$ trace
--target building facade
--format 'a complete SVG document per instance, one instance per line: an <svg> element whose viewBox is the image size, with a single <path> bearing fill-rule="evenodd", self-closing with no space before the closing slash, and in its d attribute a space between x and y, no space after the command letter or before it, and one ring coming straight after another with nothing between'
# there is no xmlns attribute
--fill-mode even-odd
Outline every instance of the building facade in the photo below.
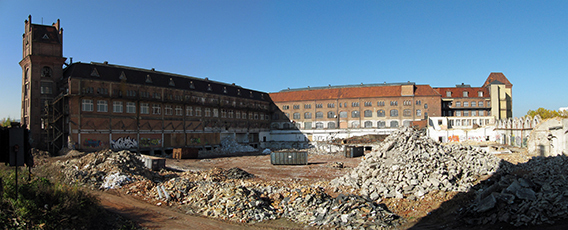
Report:
<svg viewBox="0 0 568 230"><path fill-rule="evenodd" d="M235 84L229 84L198 78L156 71L102 63L76 63L64 64L66 59L62 57L62 30L59 26L59 21L51 26L31 24L31 15L26 22L26 32L24 36L24 57L20 63L23 72L22 95L22 123L29 129L33 138L33 146L56 151L62 148L74 148L88 151L107 148L114 149L128 149L142 152L167 151L177 147L191 146L208 149L218 147L222 139L226 137L234 138L237 142L257 147L260 141L259 133L268 131L270 115L270 98L266 93L243 88Z"/></svg>
<svg viewBox="0 0 568 230"><path fill-rule="evenodd" d="M319 87L298 89L288 89L273 93L268 93L247 89L239 86L205 79L145 69L102 63L67 63L62 54L63 42L63 32L59 20L51 26L32 24L30 15L25 22L25 32L23 36L23 55L20 65L22 69L22 100L21 123L29 129L33 147L45 149L55 152L63 148L74 148L88 151L108 148L117 150L128 149L141 152L168 151L174 148L190 146L207 149L218 147L224 138L229 137L240 143L255 147L286 148L291 147L300 148L308 146L310 142L370 134L387 134L402 126L426 126L430 117L455 117L460 119L450 119L448 126L473 126L476 121L483 122L511 117L512 85L502 73L491 73L482 87L473 87L463 84L455 87L435 88L428 85L418 85L413 82ZM461 119L461 117L468 117L480 119Z"/></svg>

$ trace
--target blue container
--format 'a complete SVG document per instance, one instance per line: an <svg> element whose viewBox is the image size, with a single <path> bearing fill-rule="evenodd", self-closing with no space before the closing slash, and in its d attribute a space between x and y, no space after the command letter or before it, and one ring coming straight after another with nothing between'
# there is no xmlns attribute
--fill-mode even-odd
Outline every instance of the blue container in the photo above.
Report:
<svg viewBox="0 0 568 230"><path fill-rule="evenodd" d="M280 151L278 152L272 152L271 155L271 164L276 165L307 165L308 163L308 155L306 151Z"/></svg>

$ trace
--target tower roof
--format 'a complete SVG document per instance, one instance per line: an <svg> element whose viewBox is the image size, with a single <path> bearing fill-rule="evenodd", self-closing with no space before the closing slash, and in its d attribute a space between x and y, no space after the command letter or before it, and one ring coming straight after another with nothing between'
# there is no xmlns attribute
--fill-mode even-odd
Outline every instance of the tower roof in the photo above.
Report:
<svg viewBox="0 0 568 230"><path fill-rule="evenodd" d="M489 76L485 82L482 87L485 87L492 84L506 84L504 85L508 88L512 88L512 85L502 72L491 72Z"/></svg>

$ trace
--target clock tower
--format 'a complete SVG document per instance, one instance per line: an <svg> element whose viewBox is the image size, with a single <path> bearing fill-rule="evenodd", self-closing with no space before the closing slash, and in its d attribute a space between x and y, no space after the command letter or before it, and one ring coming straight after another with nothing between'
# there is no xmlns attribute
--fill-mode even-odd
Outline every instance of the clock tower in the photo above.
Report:
<svg viewBox="0 0 568 230"><path fill-rule="evenodd" d="M62 54L62 46L63 30L60 26L59 20L50 26L36 24L32 24L31 14L25 22L25 32L23 35L23 58L19 63L22 69L22 96L21 119L22 126L30 130L31 147L38 148L46 147L44 145L45 129L42 117L45 113L45 106L50 103L59 93L57 83L63 75L63 66L66 59Z"/></svg>

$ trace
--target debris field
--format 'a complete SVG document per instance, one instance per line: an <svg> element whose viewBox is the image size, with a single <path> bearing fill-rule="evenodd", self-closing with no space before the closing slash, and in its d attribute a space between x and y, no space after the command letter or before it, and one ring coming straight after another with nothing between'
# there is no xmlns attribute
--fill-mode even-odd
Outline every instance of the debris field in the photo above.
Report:
<svg viewBox="0 0 568 230"><path fill-rule="evenodd" d="M525 163L511 164L472 146L456 145L443 145L427 137L425 133L408 128L402 128L373 146L373 150L360 158L352 159L356 164L343 163L336 158L326 164L312 164L305 166L293 166L303 170L333 171L339 173L335 178L305 181L295 178L268 179L254 174L256 169L244 170L238 167L200 169L188 167L174 167L184 171L164 169L160 171L151 171L144 167L139 154L126 151L115 152L108 150L78 155L53 163L64 173L66 182L82 184L94 189L113 189L156 205L172 207L186 213L242 223L253 223L283 218L308 226L321 228L366 229L405 228L420 221L421 216L411 220L407 214L401 212L409 202L417 207L434 195L459 193L471 195L474 199L457 209L453 222L470 226L504 223L513 226L548 224L567 217L568 211L568 157L535 157ZM244 161L263 159L269 170L279 170L278 166L269 166L269 156L259 151L259 155L239 160ZM208 159L191 159L196 164L213 164L215 160L231 162L231 157ZM182 165L184 161L169 159L167 165ZM280 169L295 170L289 166ZM230 143L232 149L240 149ZM219 155L220 150L216 150L215 156Z"/></svg>

